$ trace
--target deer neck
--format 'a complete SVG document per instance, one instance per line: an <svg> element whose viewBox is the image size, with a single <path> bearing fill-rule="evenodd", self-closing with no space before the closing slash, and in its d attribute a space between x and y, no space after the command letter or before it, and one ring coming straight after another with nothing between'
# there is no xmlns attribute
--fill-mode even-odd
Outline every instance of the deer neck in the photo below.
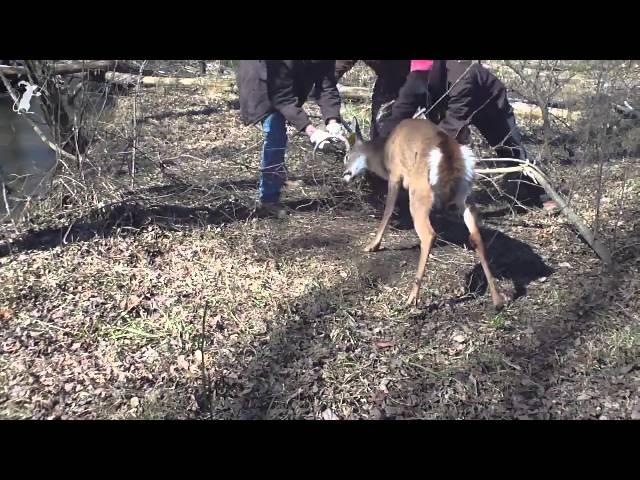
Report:
<svg viewBox="0 0 640 480"><path fill-rule="evenodd" d="M384 139L379 138L369 142L367 146L367 169L384 180L388 180L389 176L389 173L385 165L385 143Z"/></svg>

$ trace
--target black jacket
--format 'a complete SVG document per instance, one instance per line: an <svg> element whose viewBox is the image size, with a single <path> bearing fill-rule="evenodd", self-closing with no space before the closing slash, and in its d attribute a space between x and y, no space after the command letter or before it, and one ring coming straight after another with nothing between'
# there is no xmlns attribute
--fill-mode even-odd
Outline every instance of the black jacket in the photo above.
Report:
<svg viewBox="0 0 640 480"><path fill-rule="evenodd" d="M340 121L340 97L336 86L335 73L335 61L313 60L242 60L239 65L237 76L240 100L241 119L246 125L259 123L272 111L280 111L288 122L301 132L311 123L302 107L311 91L318 92L317 102L320 107L325 124L331 117Z"/></svg>

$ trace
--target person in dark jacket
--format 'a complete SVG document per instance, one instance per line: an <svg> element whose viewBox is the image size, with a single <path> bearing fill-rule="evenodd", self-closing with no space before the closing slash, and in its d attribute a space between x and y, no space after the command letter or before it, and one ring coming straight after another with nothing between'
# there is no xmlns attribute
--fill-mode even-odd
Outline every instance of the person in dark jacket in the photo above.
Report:
<svg viewBox="0 0 640 480"><path fill-rule="evenodd" d="M480 64L465 60L363 60L377 75L372 96L371 139L379 136L382 130L386 137L400 120L412 117L421 106L431 110L428 117L453 135L462 143L468 143L470 139L469 124L474 124L491 145L496 148L499 155L526 159L526 151L522 145L521 135L516 125L514 112L508 101L506 87L494 74ZM336 75L337 81L356 64L357 60L336 60ZM375 120L381 105L395 100L390 119L381 121L383 127ZM424 62L433 62L428 69Z"/></svg>
<svg viewBox="0 0 640 480"><path fill-rule="evenodd" d="M379 135L379 130L376 118L382 106L396 99L399 91L405 82L410 70L410 60L360 60L375 72L376 76L371 101L371 111L370 138L375 140ZM339 81L346 73L352 69L359 60L336 60L336 80Z"/></svg>
<svg viewBox="0 0 640 480"><path fill-rule="evenodd" d="M374 139L380 136L379 125L376 118L382 107L396 99L399 91L403 85L409 72L410 60L336 60L335 73L336 81L340 81L344 75L348 72L360 61L373 70L376 76L371 99L370 139ZM383 203L385 194L387 190L387 182L371 172L366 172L365 178L371 192ZM406 200L401 197L400 202Z"/></svg>
<svg viewBox="0 0 640 480"><path fill-rule="evenodd" d="M261 124L264 134L264 139L260 169L259 204L263 210L281 216L285 213L280 204L280 197L285 175L285 165L284 161L287 142L286 126L287 122L300 132L304 132L315 146L322 144L333 135L342 133L340 111L341 103L335 80L335 61L313 60L241 60L238 65L237 80L239 90L241 118L245 125ZM315 127L302 107L311 91L317 92L316 101L319 105L327 131Z"/></svg>
<svg viewBox="0 0 640 480"><path fill-rule="evenodd" d="M446 61L440 60L411 60L410 71L398 93L397 98L391 109L391 115L381 121L380 129L382 137L387 137L400 121L413 117L419 107L429 107L435 104L436 100L446 95L447 85L447 72ZM438 109L431 117L434 122L438 123L439 119L434 117Z"/></svg>
<svg viewBox="0 0 640 480"><path fill-rule="evenodd" d="M500 156L523 159L527 158L521 135L517 127L513 110L508 101L506 87L494 74L480 64L469 61L436 60L428 70L424 67L412 69L405 84L399 91L397 100L393 105L390 116L381 127L382 136L387 136L399 122L414 115L419 108L423 107L429 112L427 116L463 144L470 142L470 123L475 126ZM417 63L425 61L411 61Z"/></svg>
<svg viewBox="0 0 640 480"><path fill-rule="evenodd" d="M376 122L376 115L372 115L372 122L378 135L386 137L401 120L412 117L420 107L424 107L430 120L439 125L463 144L468 144L470 140L470 132L469 125L473 124L495 150L499 157L525 159L527 156L512 108L508 101L506 87L494 74L477 62L466 60L434 60L429 67L427 61L413 61L405 60L404 67L401 71L406 77L402 85L396 84L386 91L388 101L395 100L390 110L390 114ZM537 203L541 192L539 188L522 183L514 193L521 200L532 200ZM376 190L382 192L386 191L385 182L379 181L369 181ZM345 61L336 61L337 68L342 63L345 71L354 65ZM376 73L389 75L386 69L377 64ZM376 61L382 64L388 64L393 61Z"/></svg>
<svg viewBox="0 0 640 480"><path fill-rule="evenodd" d="M470 137L469 124L474 125L500 156L525 160L528 154L522 142L522 136L517 126L514 111L508 100L507 90L504 84L489 70L480 64L469 61L454 61L448 60L447 65L450 89L443 106L444 114L440 126L454 136L462 143L469 143Z"/></svg>

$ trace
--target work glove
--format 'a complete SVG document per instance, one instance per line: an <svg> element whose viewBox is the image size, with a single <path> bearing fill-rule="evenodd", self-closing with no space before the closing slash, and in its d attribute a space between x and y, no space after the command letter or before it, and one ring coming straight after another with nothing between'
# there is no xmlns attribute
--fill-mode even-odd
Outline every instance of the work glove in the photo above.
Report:
<svg viewBox="0 0 640 480"><path fill-rule="evenodd" d="M344 130L341 124L337 122L333 122L328 124L326 128L328 133L332 135L336 136L340 135L341 137L344 133Z"/></svg>
<svg viewBox="0 0 640 480"><path fill-rule="evenodd" d="M337 151L336 139L330 134L324 130L316 129L310 137L311 141L318 150L324 153L336 153Z"/></svg>
<svg viewBox="0 0 640 480"><path fill-rule="evenodd" d="M324 153L330 153L334 154L344 152L344 146L343 142L334 137L335 133L330 133L324 130L316 129L310 137L311 142L321 151ZM333 131L338 131L334 126ZM336 125L341 129L343 128L339 125ZM338 133L339 136L342 133ZM335 124L330 124L330 126Z"/></svg>
<svg viewBox="0 0 640 480"><path fill-rule="evenodd" d="M324 130L316 129L310 137L312 143L319 148L323 147L322 143L328 143L327 140L331 138L330 134Z"/></svg>

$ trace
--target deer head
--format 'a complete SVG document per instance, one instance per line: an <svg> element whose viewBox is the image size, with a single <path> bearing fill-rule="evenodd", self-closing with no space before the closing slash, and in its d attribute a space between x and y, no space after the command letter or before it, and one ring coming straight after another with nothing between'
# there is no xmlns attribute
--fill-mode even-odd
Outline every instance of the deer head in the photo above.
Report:
<svg viewBox="0 0 640 480"><path fill-rule="evenodd" d="M349 138L351 147L345 158L345 164L346 168L343 174L343 179L348 183L366 171L368 167L367 161L370 154L371 154L368 142L364 141L357 119L354 118L353 123L353 131Z"/></svg>

